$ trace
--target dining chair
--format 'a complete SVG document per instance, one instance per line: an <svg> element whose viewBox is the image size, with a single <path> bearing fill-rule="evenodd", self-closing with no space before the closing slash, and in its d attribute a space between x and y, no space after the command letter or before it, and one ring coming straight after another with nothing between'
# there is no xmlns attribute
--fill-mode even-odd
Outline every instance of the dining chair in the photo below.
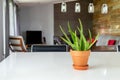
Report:
<svg viewBox="0 0 120 80"><path fill-rule="evenodd" d="M27 48L26 47L22 36L10 36L9 40L9 44L10 48L13 52L26 52L27 50Z"/></svg>

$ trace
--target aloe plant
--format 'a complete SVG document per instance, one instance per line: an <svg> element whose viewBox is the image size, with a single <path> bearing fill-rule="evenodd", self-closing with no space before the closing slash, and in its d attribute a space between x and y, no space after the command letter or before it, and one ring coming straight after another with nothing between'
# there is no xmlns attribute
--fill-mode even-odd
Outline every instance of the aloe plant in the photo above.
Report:
<svg viewBox="0 0 120 80"><path fill-rule="evenodd" d="M72 49L78 51L83 51L90 50L90 49L96 41L99 35L96 36L94 41L92 43L92 37L91 32L92 31L88 30L89 34L89 40L86 39L84 35L83 28L83 26L81 21L79 18L79 23L80 25L77 29L77 30L73 31L71 28L69 21L68 24L68 30L70 34L71 38L70 40L70 37L68 37L68 36L65 32L61 26L60 27L61 30L64 36L65 37L61 37L61 39L65 42L70 46L71 46ZM79 32L80 36L77 36L77 31ZM72 42L71 40L72 39Z"/></svg>

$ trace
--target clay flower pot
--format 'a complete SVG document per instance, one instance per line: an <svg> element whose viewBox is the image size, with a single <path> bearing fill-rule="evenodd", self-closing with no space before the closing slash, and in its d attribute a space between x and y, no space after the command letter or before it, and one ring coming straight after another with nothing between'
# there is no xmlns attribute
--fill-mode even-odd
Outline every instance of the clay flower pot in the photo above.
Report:
<svg viewBox="0 0 120 80"><path fill-rule="evenodd" d="M74 69L79 70L87 70L88 68L88 61L90 54L90 50L86 51L76 51L70 50L70 53L72 57L73 63L73 65Z"/></svg>

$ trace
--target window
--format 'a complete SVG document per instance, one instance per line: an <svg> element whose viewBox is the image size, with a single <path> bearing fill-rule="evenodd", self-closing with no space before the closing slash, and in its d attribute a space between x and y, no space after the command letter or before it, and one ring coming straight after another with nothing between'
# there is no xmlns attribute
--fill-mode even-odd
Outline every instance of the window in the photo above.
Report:
<svg viewBox="0 0 120 80"><path fill-rule="evenodd" d="M3 3L3 54L6 54L5 50L6 52L6 31L5 33L6 29L6 22L5 18L6 14L6 0L4 0Z"/></svg>
<svg viewBox="0 0 120 80"><path fill-rule="evenodd" d="M18 29L17 31L18 27L17 29L17 23L16 10L16 5L14 3L10 2L9 3L9 19L10 29L9 33L10 31L10 35L15 36L13 35L18 35Z"/></svg>

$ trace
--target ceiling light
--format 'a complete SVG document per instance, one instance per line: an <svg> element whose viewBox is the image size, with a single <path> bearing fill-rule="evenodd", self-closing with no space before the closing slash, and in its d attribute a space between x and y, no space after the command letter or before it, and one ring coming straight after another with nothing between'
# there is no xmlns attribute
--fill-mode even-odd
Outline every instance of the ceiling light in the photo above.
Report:
<svg viewBox="0 0 120 80"><path fill-rule="evenodd" d="M76 3L75 6L75 12L78 13L79 13L81 9L80 8L80 3Z"/></svg>
<svg viewBox="0 0 120 80"><path fill-rule="evenodd" d="M88 13L94 13L94 7L93 3L89 3L88 9Z"/></svg>
<svg viewBox="0 0 120 80"><path fill-rule="evenodd" d="M107 14L108 12L108 5L106 4L102 4L101 11L102 14Z"/></svg>
<svg viewBox="0 0 120 80"><path fill-rule="evenodd" d="M64 12L62 13L67 12L67 4L64 2L62 2L61 7L61 12Z"/></svg>

